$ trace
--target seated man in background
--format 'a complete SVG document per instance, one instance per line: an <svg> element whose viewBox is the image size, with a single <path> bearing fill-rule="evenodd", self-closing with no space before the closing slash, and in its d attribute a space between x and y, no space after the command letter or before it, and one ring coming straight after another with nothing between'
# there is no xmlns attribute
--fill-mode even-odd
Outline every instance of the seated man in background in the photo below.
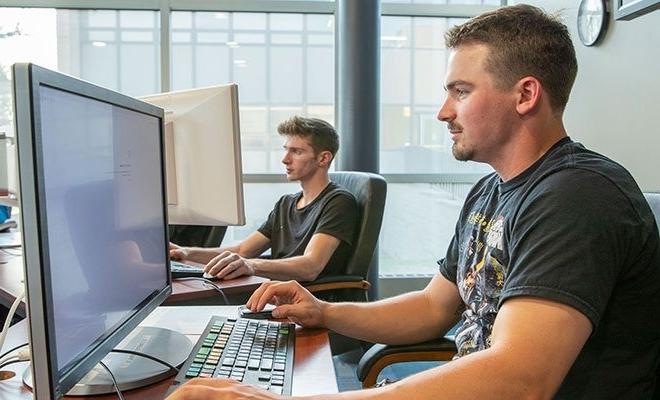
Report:
<svg viewBox="0 0 660 400"><path fill-rule="evenodd" d="M170 258L206 263L205 272L220 279L230 279L245 275L256 275L276 279L292 279L300 281L311 281L321 276L341 274L350 254L357 222L357 204L352 194L329 180L328 170L339 148L338 136L334 128L328 123L319 119L295 116L277 126L279 134L285 137L283 165L284 163L288 181L299 181L303 191L282 196L262 226L239 244L223 248L208 248L182 247L170 244ZM258 258L267 248L271 248L271 259Z"/></svg>
<svg viewBox="0 0 660 400"><path fill-rule="evenodd" d="M654 216L632 176L622 166L568 138L563 122L563 114L577 71L577 58L566 26L534 7L520 4L483 14L449 30L446 36L449 59L444 84L449 94L438 112L438 119L448 124L454 158L488 163L496 171L482 178L468 193L451 242L437 274L425 289L370 303L326 303L315 298L296 282L267 282L256 290L246 305L255 312L269 303L277 304L272 317L286 318L306 327L322 326L365 341L407 345L442 337L458 320L456 360L383 387L323 396L312 396L316 399L474 399L651 400L654 392L660 349L660 240ZM194 379L181 386L168 400L193 399L282 398L274 394L230 380Z"/></svg>

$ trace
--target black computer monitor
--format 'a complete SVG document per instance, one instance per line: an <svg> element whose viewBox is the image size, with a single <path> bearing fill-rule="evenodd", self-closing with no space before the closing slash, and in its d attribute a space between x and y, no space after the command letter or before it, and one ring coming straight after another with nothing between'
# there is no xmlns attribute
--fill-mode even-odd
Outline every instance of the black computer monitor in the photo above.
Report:
<svg viewBox="0 0 660 400"><path fill-rule="evenodd" d="M163 110L138 100L32 64L15 64L13 68L16 136L17 140L26 289L32 362L33 388L37 399L55 399L64 395L172 292L168 259L167 214L163 148Z"/></svg>

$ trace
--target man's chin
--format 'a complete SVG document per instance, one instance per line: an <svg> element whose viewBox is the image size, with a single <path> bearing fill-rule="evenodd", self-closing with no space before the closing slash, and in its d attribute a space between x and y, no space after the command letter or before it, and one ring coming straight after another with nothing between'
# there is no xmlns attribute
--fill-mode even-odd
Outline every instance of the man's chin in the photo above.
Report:
<svg viewBox="0 0 660 400"><path fill-rule="evenodd" d="M452 147L452 153L455 159L459 161L468 161L472 160L474 155L473 152L463 148L461 148L455 144Z"/></svg>

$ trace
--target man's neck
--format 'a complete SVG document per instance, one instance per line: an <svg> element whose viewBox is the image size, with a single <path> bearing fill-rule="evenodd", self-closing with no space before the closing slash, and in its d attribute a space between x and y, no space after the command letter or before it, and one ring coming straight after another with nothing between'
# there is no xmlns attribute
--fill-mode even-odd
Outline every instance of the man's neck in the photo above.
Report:
<svg viewBox="0 0 660 400"><path fill-rule="evenodd" d="M551 147L567 135L561 120L557 120L542 126L525 126L511 143L504 152L495 157L496 161L491 164L502 180L507 181L519 175L541 158Z"/></svg>
<svg viewBox="0 0 660 400"><path fill-rule="evenodd" d="M300 182L303 194L300 200L298 201L297 208L301 208L311 203L327 186L330 181L327 171L321 171L308 179Z"/></svg>

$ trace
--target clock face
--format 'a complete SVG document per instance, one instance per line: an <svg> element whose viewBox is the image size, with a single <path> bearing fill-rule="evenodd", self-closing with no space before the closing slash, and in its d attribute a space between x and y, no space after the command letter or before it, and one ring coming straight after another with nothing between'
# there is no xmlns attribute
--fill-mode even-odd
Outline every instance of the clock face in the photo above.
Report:
<svg viewBox="0 0 660 400"><path fill-rule="evenodd" d="M595 44L604 28L606 21L606 12L603 0L581 0L578 11L578 35L582 43L588 46Z"/></svg>

